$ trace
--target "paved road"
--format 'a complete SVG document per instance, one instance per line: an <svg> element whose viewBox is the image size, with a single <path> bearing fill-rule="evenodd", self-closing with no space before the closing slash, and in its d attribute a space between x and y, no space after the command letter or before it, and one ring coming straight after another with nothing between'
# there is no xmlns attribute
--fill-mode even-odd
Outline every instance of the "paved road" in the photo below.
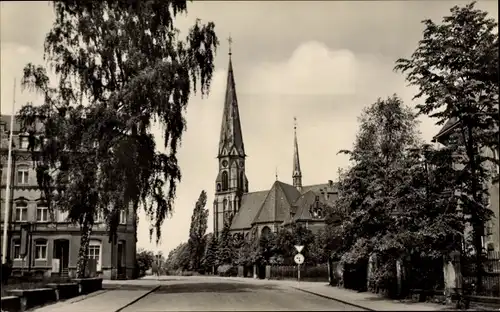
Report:
<svg viewBox="0 0 500 312"><path fill-rule="evenodd" d="M144 287L146 283L159 286L136 302L121 310L123 312L156 311L228 311L253 310L300 311L308 310L351 311L360 309L339 302L303 292L292 288L290 284L286 285L270 281L256 281L252 279L244 280L234 280L215 277L163 277L159 280L142 280L136 287ZM127 284L127 289L132 290L133 285ZM112 287L108 283L107 288Z"/></svg>

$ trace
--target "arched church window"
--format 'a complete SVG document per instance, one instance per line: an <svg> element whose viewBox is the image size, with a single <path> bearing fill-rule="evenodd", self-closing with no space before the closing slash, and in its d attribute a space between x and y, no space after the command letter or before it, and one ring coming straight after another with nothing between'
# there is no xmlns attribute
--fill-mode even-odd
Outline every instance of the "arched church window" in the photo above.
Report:
<svg viewBox="0 0 500 312"><path fill-rule="evenodd" d="M261 234L262 236L267 237L271 234L271 229L267 226L266 226L262 229Z"/></svg>
<svg viewBox="0 0 500 312"><path fill-rule="evenodd" d="M223 211L226 212L227 208L227 199L224 199L223 202Z"/></svg>
<svg viewBox="0 0 500 312"><path fill-rule="evenodd" d="M218 182L216 188L217 192L220 192L221 190L221 184L219 183Z"/></svg>
<svg viewBox="0 0 500 312"><path fill-rule="evenodd" d="M228 176L227 171L223 171L222 176L222 190L225 191L228 189Z"/></svg>
<svg viewBox="0 0 500 312"><path fill-rule="evenodd" d="M239 176L239 186L240 188L244 188L244 174L242 171Z"/></svg>

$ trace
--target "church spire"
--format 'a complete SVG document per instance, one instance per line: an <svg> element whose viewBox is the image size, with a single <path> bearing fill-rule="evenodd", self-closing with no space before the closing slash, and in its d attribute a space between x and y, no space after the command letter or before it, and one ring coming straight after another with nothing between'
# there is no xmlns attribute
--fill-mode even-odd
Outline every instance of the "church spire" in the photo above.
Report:
<svg viewBox="0 0 500 312"><path fill-rule="evenodd" d="M235 155L244 157L245 155L239 112L235 86L235 82L231 57L232 53L231 49L232 39L231 37L228 38L229 46L229 60L226 91L221 129L220 136L218 156L220 157L224 156Z"/></svg>
<svg viewBox="0 0 500 312"><path fill-rule="evenodd" d="M297 121L295 117L294 118L294 144L293 165L293 186L297 188L300 191L302 187L302 175L300 165L299 154L297 136L296 130L297 126Z"/></svg>

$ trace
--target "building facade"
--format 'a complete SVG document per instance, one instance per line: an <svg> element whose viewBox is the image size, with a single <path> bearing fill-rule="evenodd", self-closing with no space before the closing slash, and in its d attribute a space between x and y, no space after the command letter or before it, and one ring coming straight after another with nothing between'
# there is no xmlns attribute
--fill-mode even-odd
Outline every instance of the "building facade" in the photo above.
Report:
<svg viewBox="0 0 500 312"><path fill-rule="evenodd" d="M487 251L500 251L500 223L499 219L500 215L499 186L499 182L488 182L489 198L489 208L492 212L493 216L490 220L486 222L484 229L483 244L483 248ZM454 118L447 121L440 131L436 135L433 140L446 146L449 137L455 135L458 129L459 121ZM484 155L498 160L500 151L484 147L480 150ZM494 171L498 174L500 169L498 165L491 163L491 167L490 170ZM470 228L465 231L470 232Z"/></svg>
<svg viewBox="0 0 500 312"><path fill-rule="evenodd" d="M326 206L332 204L337 197L337 185L331 181L315 185L303 186L296 127L294 129L292 184L276 180L269 190L249 192L249 182L246 176L246 156L241 126L231 54L229 54L229 60L226 91L219 142L218 157L219 170L215 182L215 199L213 204L214 232L216 236L221 232L227 219L231 221L231 232L235 235L242 235L248 238L251 231L257 230L257 234L276 232L281 228L289 226L293 223L302 224L314 232L324 227Z"/></svg>
<svg viewBox="0 0 500 312"><path fill-rule="evenodd" d="M37 274L49 276L54 274L75 277L80 243L80 228L78 224L73 224L67 220L68 212L59 211L56 207L50 211L43 199L37 183L35 164L32 160L31 153L27 150L28 144L28 136L20 132L20 124L14 122L11 176L7 177L8 165L8 147L11 116L2 115L0 123L1 143L0 147L1 157L1 217L2 237L3 232L6 204L6 186L9 178L11 182L10 209L7 234L8 238L7 258L13 261L13 275L25 271L31 271ZM134 278L136 259L136 223L132 208L122 211L118 228L116 244L109 242L106 226L102 216L96 216L96 223L93 228L88 255L89 259L95 259L97 273L107 279L124 278ZM22 231L29 227L30 231L26 241L21 242Z"/></svg>

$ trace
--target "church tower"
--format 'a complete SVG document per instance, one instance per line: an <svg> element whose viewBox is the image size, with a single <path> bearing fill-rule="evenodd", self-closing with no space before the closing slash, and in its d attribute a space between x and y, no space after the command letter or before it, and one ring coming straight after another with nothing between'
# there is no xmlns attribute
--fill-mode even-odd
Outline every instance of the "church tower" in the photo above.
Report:
<svg viewBox="0 0 500 312"><path fill-rule="evenodd" d="M293 179L293 186L297 188L300 192L301 191L302 185L302 175L300 165L299 154L297 136L296 130L297 126L296 118L294 116L294 144L293 165L293 173L292 177Z"/></svg>
<svg viewBox="0 0 500 312"><path fill-rule="evenodd" d="M219 172L216 179L215 188L214 213L214 233L217 237L222 230L225 220L229 220L233 215L239 211L242 195L248 192L248 181L245 174L245 153L242 135L241 124L239 114L231 56L231 46L229 48L229 60L226 91L219 142L218 157ZM231 38L228 38L229 44L231 45Z"/></svg>

